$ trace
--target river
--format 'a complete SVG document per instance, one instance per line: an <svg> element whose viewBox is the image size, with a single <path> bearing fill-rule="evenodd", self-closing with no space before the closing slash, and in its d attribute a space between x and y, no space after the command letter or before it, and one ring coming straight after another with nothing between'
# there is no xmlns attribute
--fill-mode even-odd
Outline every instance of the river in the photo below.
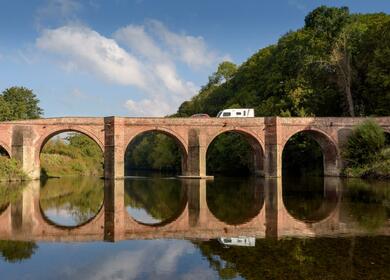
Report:
<svg viewBox="0 0 390 280"><path fill-rule="evenodd" d="M217 177L213 180L184 180L169 176L141 176L130 177L124 180L105 181L97 178L75 177L28 182L22 186L10 186L0 201L0 279L377 279L390 279L390 182L332 178L292 178L274 179Z"/></svg>

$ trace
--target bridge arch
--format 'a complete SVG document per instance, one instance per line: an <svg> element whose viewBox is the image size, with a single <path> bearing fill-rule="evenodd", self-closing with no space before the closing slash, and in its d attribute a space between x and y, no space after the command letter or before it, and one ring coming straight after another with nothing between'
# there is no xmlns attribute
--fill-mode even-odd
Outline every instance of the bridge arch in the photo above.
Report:
<svg viewBox="0 0 390 280"><path fill-rule="evenodd" d="M100 149L102 153L103 158L104 156L104 144L102 140L94 133L90 131L89 130L79 126L68 126L68 127L57 129L59 128L55 128L48 131L43 134L34 145L35 149L34 162L35 160L35 168L39 170L41 169L41 158L40 160L41 153L46 143L53 137L62 133L71 132L79 133L85 136L86 136L92 140L97 144Z"/></svg>
<svg viewBox="0 0 390 280"><path fill-rule="evenodd" d="M62 128L58 129L58 128L48 131L40 137L35 146L37 147L37 151L36 155L39 159L39 154L40 154L45 144L54 136L62 133L69 132L75 132L80 133L86 136L95 141L95 142L100 148L103 153L104 151L104 144L102 140L92 132L87 129L84 128L79 126L68 126L70 127Z"/></svg>
<svg viewBox="0 0 390 280"><path fill-rule="evenodd" d="M252 157L253 164L252 168L253 173L257 175L264 176L264 154L265 148L263 141L253 132L249 130L242 128L227 128L221 130L214 134L210 136L207 140L205 152L206 152L206 157L210 147L217 138L222 135L228 133L236 133L244 137L244 138L251 147L253 152L253 159Z"/></svg>
<svg viewBox="0 0 390 280"><path fill-rule="evenodd" d="M286 136L282 144L282 155L285 150L287 144L290 139L295 135L302 134L306 135L315 140L320 147L322 152L323 158L323 164L324 176L339 176L340 162L340 151L336 141L329 135L326 132L316 128L306 128L301 130L295 131L289 135Z"/></svg>
<svg viewBox="0 0 390 280"><path fill-rule="evenodd" d="M125 139L124 148L124 155L122 156L126 157L127 150L129 149L136 138L140 137L149 133L160 133L169 137L169 138L174 140L174 141L178 146L180 150L181 156L181 174L185 174L187 167L188 151L188 147L187 142L183 139L184 138L174 131L168 128L164 127L157 127L155 128L146 128L136 132L136 133L131 134L131 135Z"/></svg>
<svg viewBox="0 0 390 280"><path fill-rule="evenodd" d="M5 142L0 141L0 156L3 155L8 157L11 158L11 150L9 146L4 143Z"/></svg>

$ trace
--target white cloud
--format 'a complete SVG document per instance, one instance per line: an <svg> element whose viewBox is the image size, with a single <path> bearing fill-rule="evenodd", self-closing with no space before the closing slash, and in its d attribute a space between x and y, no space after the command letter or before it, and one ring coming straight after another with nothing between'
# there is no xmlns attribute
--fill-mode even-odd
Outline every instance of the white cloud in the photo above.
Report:
<svg viewBox="0 0 390 280"><path fill-rule="evenodd" d="M124 85L134 85L141 88L145 88L146 84L145 76L142 64L133 56L120 47L114 40L109 39L90 29L82 26L64 26L56 29L50 29L44 30L41 36L37 39L36 43L37 47L43 50L62 55L72 66L88 72L92 72L97 75L109 81Z"/></svg>
<svg viewBox="0 0 390 280"><path fill-rule="evenodd" d="M149 20L146 25L129 25L119 29L113 34L113 38L108 38L89 28L81 25L67 25L54 29L46 29L42 31L41 35L36 41L36 46L42 51L52 53L62 58L61 65L67 71L83 71L109 82L126 86L134 86L144 94L140 100L132 96L125 104L131 115L151 116L163 116L175 112L180 104L195 94L199 88L193 82L183 79L177 71L178 63L187 65L189 70L217 64L219 58L214 52L209 50L203 38L181 34L177 34L167 29L161 22L154 20Z"/></svg>
<svg viewBox="0 0 390 280"><path fill-rule="evenodd" d="M207 66L207 67L212 65L219 60L219 59L215 52L209 50L203 38L199 36L197 37L192 36L184 34L178 34L171 31L162 23L156 20L149 20L148 24L154 33L162 40L179 59L191 67L196 68Z"/></svg>
<svg viewBox="0 0 390 280"><path fill-rule="evenodd" d="M159 61L168 59L168 55L163 52L157 45L157 44L151 36L146 33L144 26L136 25L129 25L123 28L122 28L115 32L114 36L118 41L122 42L128 46L128 47L144 56L149 59L153 60L157 60Z"/></svg>
<svg viewBox="0 0 390 280"><path fill-rule="evenodd" d="M172 113L173 106L172 106L164 101L156 99L144 99L139 101L135 101L130 99L126 101L125 106L133 116L164 116L169 114Z"/></svg>
<svg viewBox="0 0 390 280"><path fill-rule="evenodd" d="M171 279L176 276L178 269L177 265L180 258L186 254L190 254L194 252L192 245L188 242L182 241L164 241L155 240L151 241L144 241L144 245L142 248L133 250L116 252L108 257L103 255L93 263L88 263L87 267L77 267L67 268L62 274L56 275L55 278L66 279L94 279L98 280L109 279Z"/></svg>

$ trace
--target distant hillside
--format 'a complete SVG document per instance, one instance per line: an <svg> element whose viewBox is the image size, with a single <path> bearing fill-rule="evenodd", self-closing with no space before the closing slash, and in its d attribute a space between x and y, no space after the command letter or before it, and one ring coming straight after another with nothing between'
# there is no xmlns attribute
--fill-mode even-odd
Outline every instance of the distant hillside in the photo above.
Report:
<svg viewBox="0 0 390 280"><path fill-rule="evenodd" d="M333 8L322 6L306 15L304 27L296 31L291 31L282 36L276 44L260 50L238 67L229 62L222 63L216 72L209 77L209 82L189 101L183 102L174 116L189 116L196 113L207 113L214 117L220 109L238 107L254 107L257 116L342 116L365 115L390 115L390 14L350 14L348 8Z"/></svg>

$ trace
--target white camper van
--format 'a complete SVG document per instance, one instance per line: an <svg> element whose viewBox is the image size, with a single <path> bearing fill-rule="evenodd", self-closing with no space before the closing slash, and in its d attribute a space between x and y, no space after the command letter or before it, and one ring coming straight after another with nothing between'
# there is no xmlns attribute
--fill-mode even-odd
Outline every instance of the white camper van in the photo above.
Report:
<svg viewBox="0 0 390 280"><path fill-rule="evenodd" d="M250 247L254 247L256 242L255 237L252 237L241 236L237 237L222 237L218 238L218 242L228 247L229 246L237 246Z"/></svg>
<svg viewBox="0 0 390 280"><path fill-rule="evenodd" d="M224 110L219 112L217 116L217 117L221 118L230 117L250 117L254 117L254 109L243 108L241 109L224 109Z"/></svg>

